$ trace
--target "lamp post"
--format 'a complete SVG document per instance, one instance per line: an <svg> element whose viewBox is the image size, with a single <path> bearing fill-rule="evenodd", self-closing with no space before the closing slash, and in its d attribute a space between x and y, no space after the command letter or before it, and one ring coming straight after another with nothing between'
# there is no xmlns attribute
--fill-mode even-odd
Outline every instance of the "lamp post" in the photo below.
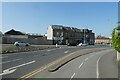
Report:
<svg viewBox="0 0 120 80"><path fill-rule="evenodd" d="M84 30L84 45L85 43L85 28Z"/></svg>

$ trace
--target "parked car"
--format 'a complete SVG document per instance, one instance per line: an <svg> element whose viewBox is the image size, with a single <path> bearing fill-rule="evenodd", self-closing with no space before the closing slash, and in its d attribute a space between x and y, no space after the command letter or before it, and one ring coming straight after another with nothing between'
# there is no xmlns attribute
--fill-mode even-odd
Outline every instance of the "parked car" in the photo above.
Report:
<svg viewBox="0 0 120 80"><path fill-rule="evenodd" d="M85 43L79 43L78 46L87 46L89 44Z"/></svg>
<svg viewBox="0 0 120 80"><path fill-rule="evenodd" d="M30 44L29 43L21 42L15 42L14 45L17 46L30 46Z"/></svg>
<svg viewBox="0 0 120 80"><path fill-rule="evenodd" d="M68 42L67 46L77 46L77 44L69 43Z"/></svg>

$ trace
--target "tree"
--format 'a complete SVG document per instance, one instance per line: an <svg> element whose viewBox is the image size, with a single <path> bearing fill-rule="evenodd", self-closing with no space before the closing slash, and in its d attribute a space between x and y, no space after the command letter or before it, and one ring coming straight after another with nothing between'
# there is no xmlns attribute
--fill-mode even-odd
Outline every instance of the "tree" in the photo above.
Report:
<svg viewBox="0 0 120 80"><path fill-rule="evenodd" d="M120 53L120 31L119 33L120 29L120 26L116 27L118 28L113 29L112 34L112 43L114 48Z"/></svg>

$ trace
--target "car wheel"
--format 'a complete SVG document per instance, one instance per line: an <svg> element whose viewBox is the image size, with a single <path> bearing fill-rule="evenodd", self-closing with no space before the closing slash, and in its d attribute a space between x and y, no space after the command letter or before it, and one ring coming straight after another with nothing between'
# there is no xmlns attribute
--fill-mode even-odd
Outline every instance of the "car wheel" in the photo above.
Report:
<svg viewBox="0 0 120 80"><path fill-rule="evenodd" d="M25 45L28 46L28 44Z"/></svg>
<svg viewBox="0 0 120 80"><path fill-rule="evenodd" d="M19 44L16 44L16 46L19 46Z"/></svg>

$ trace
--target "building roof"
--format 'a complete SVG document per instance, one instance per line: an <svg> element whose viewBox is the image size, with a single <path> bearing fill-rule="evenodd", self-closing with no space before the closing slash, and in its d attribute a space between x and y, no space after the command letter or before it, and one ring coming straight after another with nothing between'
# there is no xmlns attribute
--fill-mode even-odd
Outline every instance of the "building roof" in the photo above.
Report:
<svg viewBox="0 0 120 80"><path fill-rule="evenodd" d="M74 27L70 27L61 25L51 25L52 29L56 29L65 30L71 30L77 32L85 32L83 31L88 32L92 33L92 30L84 29L79 29Z"/></svg>
<svg viewBox="0 0 120 80"><path fill-rule="evenodd" d="M25 35L25 34L19 31L15 31L14 29L9 30L11 31L5 32L5 35Z"/></svg>

